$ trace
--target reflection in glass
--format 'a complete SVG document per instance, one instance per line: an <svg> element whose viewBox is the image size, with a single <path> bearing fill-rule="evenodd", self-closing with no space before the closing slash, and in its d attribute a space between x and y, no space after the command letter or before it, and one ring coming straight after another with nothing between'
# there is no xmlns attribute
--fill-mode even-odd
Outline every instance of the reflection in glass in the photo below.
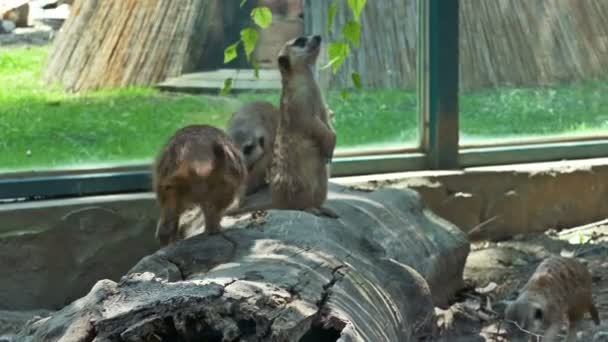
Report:
<svg viewBox="0 0 608 342"><path fill-rule="evenodd" d="M608 136L608 98L605 94L608 89L608 43L608 22L602 19L608 15L608 2L601 0L579 1L575 0L559 1L548 0L534 1L518 0L502 1L462 0L460 16L460 74L460 115L461 145L516 143L553 139L573 139Z"/></svg>

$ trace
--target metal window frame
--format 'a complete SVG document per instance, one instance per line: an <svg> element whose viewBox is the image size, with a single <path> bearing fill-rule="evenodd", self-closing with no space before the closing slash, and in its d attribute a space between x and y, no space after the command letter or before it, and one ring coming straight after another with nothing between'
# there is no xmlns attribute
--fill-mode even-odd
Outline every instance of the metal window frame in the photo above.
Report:
<svg viewBox="0 0 608 342"><path fill-rule="evenodd" d="M458 108L459 92L459 0L424 0L419 2L417 57L417 85L420 120L420 148L371 151L363 155L337 153L332 165L332 177L410 171L426 169L450 169L475 166L600 157L608 156L608 139L591 140L582 138L577 141L561 141L499 146L459 146L459 112ZM115 167L91 168L84 170L62 170L0 174L0 200L13 199L31 200L151 191L151 180L150 163L135 165L119 165Z"/></svg>

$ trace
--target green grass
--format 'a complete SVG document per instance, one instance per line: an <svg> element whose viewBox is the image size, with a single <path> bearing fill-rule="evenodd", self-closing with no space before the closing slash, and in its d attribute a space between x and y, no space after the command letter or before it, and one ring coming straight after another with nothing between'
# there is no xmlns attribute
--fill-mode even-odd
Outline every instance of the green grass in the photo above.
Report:
<svg viewBox="0 0 608 342"><path fill-rule="evenodd" d="M234 100L197 96L177 96L162 94L150 88L135 88L99 91L82 96L66 94L57 89L42 86L39 81L39 71L46 53L44 49L15 49L0 53L0 129L2 133L0 141L0 169L25 169L60 166L81 166L85 164L112 163L139 160L148 160L153 157L164 142L176 129L190 123L205 123L222 127L236 105Z"/></svg>
<svg viewBox="0 0 608 342"><path fill-rule="evenodd" d="M346 148L350 149L357 148L399 144L406 144L415 145L418 140L417 97L415 92L406 92L399 90L381 90L352 93L345 99L337 92L331 92L326 96L328 104L334 113L333 123L338 135L338 148ZM238 97L243 102L254 100L264 99L279 104L279 94L243 94Z"/></svg>
<svg viewBox="0 0 608 342"><path fill-rule="evenodd" d="M110 164L120 162L149 161L169 136L178 128L191 123L203 123L224 127L231 113L241 102L257 99L266 99L278 104L278 94L241 94L237 98L205 96L165 94L150 88L134 88L97 91L81 95L67 94L55 87L43 86L40 81L40 71L47 52L46 48L16 48L0 50L0 169L6 170L63 167L81 167L87 164ZM461 95L461 141L467 142L549 135L600 134L608 132L608 82L590 81L556 88L526 89L496 89ZM338 148L358 148L365 146L408 143L415 146L418 137L417 101L415 92L398 90L354 92L346 101L336 91L327 94L327 101L335 113L334 124L338 133Z"/></svg>
<svg viewBox="0 0 608 342"><path fill-rule="evenodd" d="M608 81L585 81L572 84L549 88L494 89L464 95L460 97L461 124L461 143L512 140L531 137L564 137L598 135L608 135Z"/></svg>

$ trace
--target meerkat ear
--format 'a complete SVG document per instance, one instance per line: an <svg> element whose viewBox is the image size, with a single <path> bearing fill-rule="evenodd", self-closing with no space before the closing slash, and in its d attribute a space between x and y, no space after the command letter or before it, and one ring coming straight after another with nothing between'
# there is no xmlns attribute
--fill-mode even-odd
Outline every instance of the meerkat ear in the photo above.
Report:
<svg viewBox="0 0 608 342"><path fill-rule="evenodd" d="M282 71L288 71L290 68L290 64L289 57L285 55L280 55L277 60L278 62L279 69Z"/></svg>

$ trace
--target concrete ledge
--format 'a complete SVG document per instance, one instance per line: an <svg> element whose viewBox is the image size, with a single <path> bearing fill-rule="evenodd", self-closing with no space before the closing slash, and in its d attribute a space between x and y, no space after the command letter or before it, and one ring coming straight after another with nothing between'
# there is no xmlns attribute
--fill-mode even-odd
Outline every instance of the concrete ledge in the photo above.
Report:
<svg viewBox="0 0 608 342"><path fill-rule="evenodd" d="M561 229L597 221L608 217L608 158L470 168L454 171L424 171L332 178L333 183L369 188L381 186L400 188L410 188L419 192L427 206L438 215L452 222L467 233L476 228L471 236L475 239L501 239L524 233L536 233L552 228ZM88 197L73 199L50 200L0 205L0 234L22 229L26 226L44 222L48 223L72 211L92 206L99 206L119 212L129 211L130 215L157 219L153 193L132 194Z"/></svg>
<svg viewBox="0 0 608 342"><path fill-rule="evenodd" d="M608 158L583 160L537 163L472 168L456 171L425 171L371 176L338 178L333 180L340 183L366 187L388 186L398 188L410 188L419 192L430 209L440 216L452 222L468 233L473 240L481 239L500 240L520 234L530 234L537 233L550 229L562 229L594 222L608 217Z"/></svg>

